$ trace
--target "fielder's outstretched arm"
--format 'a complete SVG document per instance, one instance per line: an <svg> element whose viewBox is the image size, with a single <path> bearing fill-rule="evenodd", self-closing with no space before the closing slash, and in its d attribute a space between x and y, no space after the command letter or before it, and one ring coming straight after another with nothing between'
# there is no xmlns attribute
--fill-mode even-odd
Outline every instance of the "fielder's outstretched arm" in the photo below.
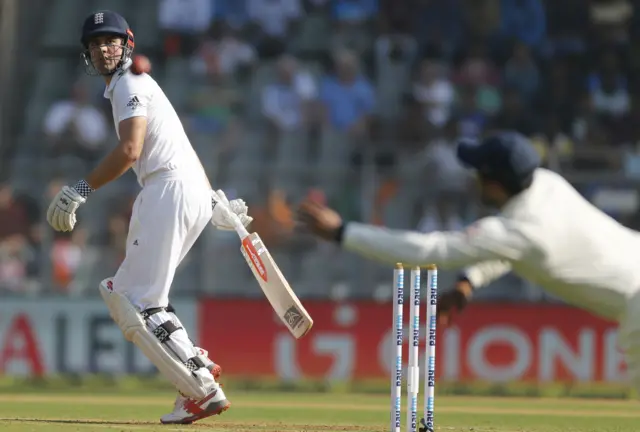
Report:
<svg viewBox="0 0 640 432"><path fill-rule="evenodd" d="M409 265L421 266L435 264L443 268L458 268L486 261L520 261L531 251L531 243L513 223L498 217L488 217L480 220L464 231L456 232L436 232L424 234L411 231L395 230L353 222L347 223L344 227L341 240L343 247L347 250L375 260L391 264L399 262ZM507 268L503 267L496 274Z"/></svg>
<svg viewBox="0 0 640 432"><path fill-rule="evenodd" d="M478 289L486 286L510 272L512 267L510 262L501 260L494 260L490 261L486 261L475 264L466 268L462 272L462 276L467 279L474 289Z"/></svg>

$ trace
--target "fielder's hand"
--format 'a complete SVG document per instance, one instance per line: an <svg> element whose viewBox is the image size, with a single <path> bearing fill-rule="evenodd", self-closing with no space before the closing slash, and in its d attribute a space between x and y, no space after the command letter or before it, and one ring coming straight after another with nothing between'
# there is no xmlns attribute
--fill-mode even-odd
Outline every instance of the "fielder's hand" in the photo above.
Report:
<svg viewBox="0 0 640 432"><path fill-rule="evenodd" d="M297 219L301 222L315 235L326 240L340 242L341 240L341 233L343 229L343 221L341 217L335 210L307 198L299 207L297 211Z"/></svg>
<svg viewBox="0 0 640 432"><path fill-rule="evenodd" d="M84 180L80 180L74 187L64 186L59 193L55 196L50 205L47 212L47 221L53 229L59 232L68 232L74 229L76 222L76 211L80 206L86 202L86 197L93 191Z"/></svg>
<svg viewBox="0 0 640 432"><path fill-rule="evenodd" d="M437 305L437 315L438 325L446 327L450 325L453 319L453 312L458 311L462 311L468 303L472 293L473 288L467 280L460 280L455 284L454 289L444 293L439 297Z"/></svg>
<svg viewBox="0 0 640 432"><path fill-rule="evenodd" d="M247 215L248 207L242 199L237 199L229 201L222 190L215 191L211 190L213 210L212 223L216 228L227 231L235 230L233 221L229 220L228 214L221 207L225 206L237 215L245 228L249 226L253 219L253 218Z"/></svg>

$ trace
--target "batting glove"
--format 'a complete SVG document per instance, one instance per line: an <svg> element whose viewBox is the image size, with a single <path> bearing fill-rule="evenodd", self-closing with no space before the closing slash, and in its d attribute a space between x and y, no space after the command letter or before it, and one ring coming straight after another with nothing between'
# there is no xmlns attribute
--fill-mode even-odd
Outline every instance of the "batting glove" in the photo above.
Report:
<svg viewBox="0 0 640 432"><path fill-rule="evenodd" d="M238 217L245 228L249 226L253 219L253 218L247 215L248 209L246 204L242 199L228 200L225 194L222 190L215 191L211 190L213 208L212 223L215 227L221 230L230 231L235 230L233 220L230 220L228 213L223 210L221 206L225 206Z"/></svg>
<svg viewBox="0 0 640 432"><path fill-rule="evenodd" d="M81 180L72 187L64 186L53 199L47 211L47 221L53 229L59 232L68 232L74 229L76 222L76 212L80 205L85 203L86 199L93 190L85 180Z"/></svg>

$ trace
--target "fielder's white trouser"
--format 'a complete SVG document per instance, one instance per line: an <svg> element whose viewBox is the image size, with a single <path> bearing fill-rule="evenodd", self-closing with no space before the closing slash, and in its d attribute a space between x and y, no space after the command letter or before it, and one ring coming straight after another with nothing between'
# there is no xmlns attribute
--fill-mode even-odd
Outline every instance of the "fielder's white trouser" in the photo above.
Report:
<svg viewBox="0 0 640 432"><path fill-rule="evenodd" d="M201 182L185 180L178 173L172 171L153 175L145 181L145 185L135 201L129 227L125 258L113 279L114 290L124 294L140 310L157 307L167 307L169 292L177 268L211 219L212 215L211 195L209 190L202 187Z"/></svg>
<svg viewBox="0 0 640 432"><path fill-rule="evenodd" d="M630 383L636 390L640 397L640 291L629 298L625 312L619 322L618 340L618 344L621 350L624 354L625 361L627 365L627 372Z"/></svg>

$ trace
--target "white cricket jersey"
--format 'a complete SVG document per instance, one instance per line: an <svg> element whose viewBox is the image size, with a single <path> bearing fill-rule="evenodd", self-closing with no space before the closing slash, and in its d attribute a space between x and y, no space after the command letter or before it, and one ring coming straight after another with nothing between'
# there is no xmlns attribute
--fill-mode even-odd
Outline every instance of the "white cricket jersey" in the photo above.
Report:
<svg viewBox="0 0 640 432"><path fill-rule="evenodd" d="M185 132L181 122L171 103L155 80L147 74L135 75L129 70L131 59L121 72L115 73L103 96L111 101L116 132L119 138L119 122L129 118L143 116L147 118L147 130L141 155L134 165L133 169L141 186L144 186L145 179L152 174L162 171L171 171L182 172L189 176L195 173L202 173L201 164Z"/></svg>
<svg viewBox="0 0 640 432"><path fill-rule="evenodd" d="M469 266L465 272L474 286L481 287L510 271L538 285L569 304L589 310L606 318L618 319L624 311L625 303L629 297L640 290L640 234L623 226L587 201L562 176L540 167L535 173L532 186L511 200L499 215L480 219L462 232L437 232L425 234L381 228L357 223L348 223L345 229L343 243L346 249L390 264L398 262L414 265L436 264L446 269Z"/></svg>

